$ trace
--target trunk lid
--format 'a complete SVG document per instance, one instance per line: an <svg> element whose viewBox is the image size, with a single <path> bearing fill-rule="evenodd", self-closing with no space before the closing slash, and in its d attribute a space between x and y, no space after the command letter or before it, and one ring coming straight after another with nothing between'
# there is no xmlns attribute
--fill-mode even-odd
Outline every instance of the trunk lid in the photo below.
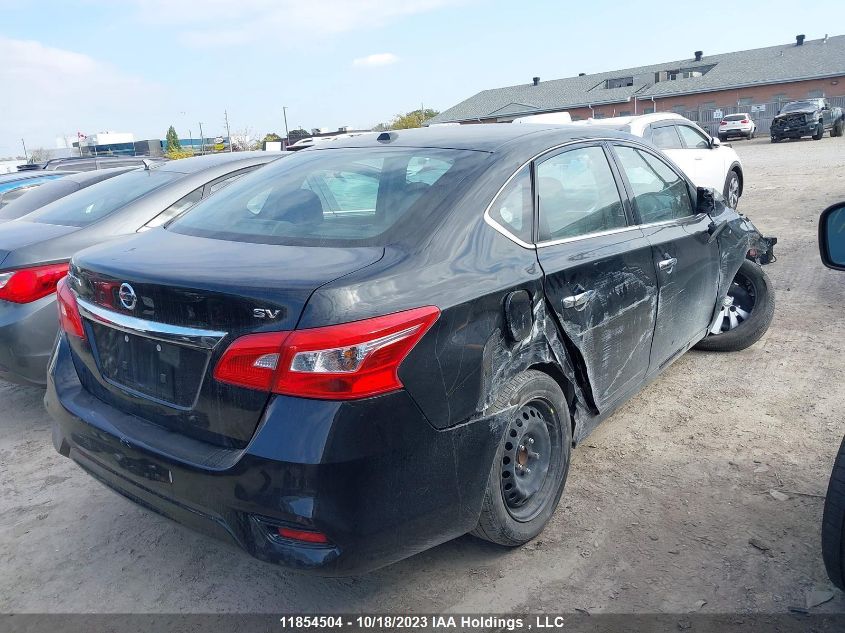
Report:
<svg viewBox="0 0 845 633"><path fill-rule="evenodd" d="M294 329L311 293L320 286L378 261L384 252L382 247L337 248L283 246L225 241L178 234L161 229L85 251L75 257L70 279L78 295L88 341L71 341L79 376L87 389L116 408L199 439L227 446L243 446L251 437L268 398L267 394L216 382L213 377L214 366L231 341L246 333Z"/></svg>
<svg viewBox="0 0 845 633"><path fill-rule="evenodd" d="M0 264L1 266L11 252L39 242L44 242L54 238L58 238L79 231L76 227L36 223L16 220L3 223L0 229Z"/></svg>

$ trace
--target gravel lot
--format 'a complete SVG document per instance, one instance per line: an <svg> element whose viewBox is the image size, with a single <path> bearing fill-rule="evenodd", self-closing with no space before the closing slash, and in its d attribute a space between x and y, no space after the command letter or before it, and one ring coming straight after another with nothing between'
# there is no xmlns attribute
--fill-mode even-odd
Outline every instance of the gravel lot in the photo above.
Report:
<svg viewBox="0 0 845 633"><path fill-rule="evenodd" d="M653 612L776 613L804 603L808 590L831 589L821 561L819 536L824 494L833 457L845 430L845 391L841 384L845 355L845 276L822 268L816 246L817 216L825 206L845 198L845 140L828 138L770 145L767 139L733 143L745 163L747 184L740 206L766 234L779 236L778 262L768 267L778 293L774 324L763 340L744 352L725 355L695 352L686 355L603 425L574 454L567 490L556 515L540 538L520 550L504 550L466 536L362 578L332 579L302 576L253 560L232 547L198 535L138 508L95 482L54 451L39 389L0 385L0 612L123 612L528 611ZM833 598L813 612L845 612L845 595L833 589ZM789 498L777 501L769 491L782 491Z"/></svg>

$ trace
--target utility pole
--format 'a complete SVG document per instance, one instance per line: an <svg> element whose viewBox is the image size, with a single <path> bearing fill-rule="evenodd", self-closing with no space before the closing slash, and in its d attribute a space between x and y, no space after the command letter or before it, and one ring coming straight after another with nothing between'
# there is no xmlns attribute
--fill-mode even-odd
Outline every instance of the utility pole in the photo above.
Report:
<svg viewBox="0 0 845 633"><path fill-rule="evenodd" d="M286 144L289 144L289 136L288 125L286 115L286 106L283 106L283 113L285 128L286 136L285 138Z"/></svg>
<svg viewBox="0 0 845 633"><path fill-rule="evenodd" d="M191 150L193 153L193 147L194 147L193 143L192 132L190 128L188 129L189 133L188 137L190 144Z"/></svg>
<svg viewBox="0 0 845 633"><path fill-rule="evenodd" d="M29 161L28 160L28 156L26 148L24 139L22 137L21 140L23 147L25 158L25 160Z"/></svg>
<svg viewBox="0 0 845 633"><path fill-rule="evenodd" d="M199 126L201 145L201 154L204 154L204 138L202 128L202 124L203 123L199 122Z"/></svg>
<svg viewBox="0 0 845 633"><path fill-rule="evenodd" d="M230 131L227 110L224 110L224 118L227 132L227 136L229 141L229 152L233 152L233 144Z"/></svg>

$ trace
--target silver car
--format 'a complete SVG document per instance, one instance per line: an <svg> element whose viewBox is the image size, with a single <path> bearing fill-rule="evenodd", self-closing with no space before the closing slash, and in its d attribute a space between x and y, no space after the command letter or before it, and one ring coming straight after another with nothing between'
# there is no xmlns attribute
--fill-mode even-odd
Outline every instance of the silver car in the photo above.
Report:
<svg viewBox="0 0 845 633"><path fill-rule="evenodd" d="M0 225L0 379L23 384L45 385L48 361L58 328L55 294L56 284L67 272L69 260L74 253L87 247L164 224L201 199L213 193L235 179L286 154L271 152L240 152L210 155L168 162L125 173L67 196L23 217Z"/></svg>

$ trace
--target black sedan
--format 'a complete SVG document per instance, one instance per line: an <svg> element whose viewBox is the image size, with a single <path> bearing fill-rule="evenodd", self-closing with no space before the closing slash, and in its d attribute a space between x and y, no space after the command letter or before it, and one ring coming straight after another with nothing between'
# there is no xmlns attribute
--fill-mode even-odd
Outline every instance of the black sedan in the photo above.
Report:
<svg viewBox="0 0 845 633"><path fill-rule="evenodd" d="M327 574L355 573L382 566L468 532L506 546L521 545L539 534L556 508L567 478L571 447L691 346L741 350L763 336L771 318L775 298L759 262L770 261L772 242L710 190L696 190L679 170L654 148L627 134L578 127L478 126L393 132L304 151L250 174L162 229L78 253L59 291L62 329L51 364L46 404L55 421L55 448L124 496L201 531L230 540L258 558Z"/></svg>
<svg viewBox="0 0 845 633"><path fill-rule="evenodd" d="M47 365L58 327L55 299L56 283L66 274L71 256L80 249L164 224L199 200L250 171L284 154L270 152L245 152L205 156L149 165L98 183L55 201L26 216L0 225L0 378L12 382L35 385L45 385Z"/></svg>

